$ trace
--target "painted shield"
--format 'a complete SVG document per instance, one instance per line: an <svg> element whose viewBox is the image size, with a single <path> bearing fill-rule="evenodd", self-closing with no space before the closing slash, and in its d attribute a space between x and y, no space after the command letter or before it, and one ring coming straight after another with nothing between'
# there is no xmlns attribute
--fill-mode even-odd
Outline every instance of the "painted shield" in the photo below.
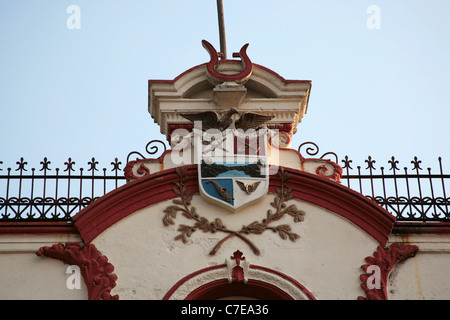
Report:
<svg viewBox="0 0 450 320"><path fill-rule="evenodd" d="M257 152L248 152L250 148L239 149L239 145L234 136L229 139L234 141L235 145L230 148L234 152L227 152L218 156L210 156L206 158L202 158L199 164L199 184L200 194L207 200L230 210L235 211L260 199L267 194L269 185L268 162L265 139L259 142L260 146ZM243 143L244 147L248 147L249 143Z"/></svg>

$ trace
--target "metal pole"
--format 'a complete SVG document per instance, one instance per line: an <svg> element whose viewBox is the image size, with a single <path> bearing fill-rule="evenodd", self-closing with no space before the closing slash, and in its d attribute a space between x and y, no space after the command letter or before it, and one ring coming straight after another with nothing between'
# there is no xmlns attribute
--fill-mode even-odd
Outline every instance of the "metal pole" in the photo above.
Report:
<svg viewBox="0 0 450 320"><path fill-rule="evenodd" d="M219 28L220 46L220 50L223 55L220 59L227 59L226 49L225 28L224 23L223 2L222 0L217 0L218 20Z"/></svg>

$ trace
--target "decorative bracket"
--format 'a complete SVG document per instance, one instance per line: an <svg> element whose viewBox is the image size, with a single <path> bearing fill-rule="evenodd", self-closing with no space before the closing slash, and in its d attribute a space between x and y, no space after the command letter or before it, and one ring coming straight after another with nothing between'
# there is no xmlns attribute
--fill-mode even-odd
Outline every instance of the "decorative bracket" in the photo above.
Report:
<svg viewBox="0 0 450 320"><path fill-rule="evenodd" d="M119 296L117 295L111 296L110 292L116 285L117 276L112 273L114 270L114 266L110 263L108 261L107 257L101 254L96 248L94 244L90 244L82 247L80 243L73 242L75 243L55 244L50 247L46 246L40 248L36 254L39 256L44 256L60 260L71 265L76 265L79 267L88 291L88 300L118 300Z"/></svg>
<svg viewBox="0 0 450 320"><path fill-rule="evenodd" d="M230 258L231 259L226 259L227 270L228 276L228 283L242 283L246 284L248 281L247 275L250 263L248 261L243 255L242 251L236 250Z"/></svg>
<svg viewBox="0 0 450 320"><path fill-rule="evenodd" d="M419 249L419 247L414 245L405 245L394 243L387 248L383 248L381 244L373 254L373 257L366 257L365 260L367 264L361 266L365 273L360 275L361 287L366 292L366 297L359 296L357 300L388 300L387 287L388 276L392 269L397 263L405 260L410 257L414 256ZM368 282L369 277L373 277L372 273L367 269L375 265L379 271L379 287L375 286L369 289Z"/></svg>

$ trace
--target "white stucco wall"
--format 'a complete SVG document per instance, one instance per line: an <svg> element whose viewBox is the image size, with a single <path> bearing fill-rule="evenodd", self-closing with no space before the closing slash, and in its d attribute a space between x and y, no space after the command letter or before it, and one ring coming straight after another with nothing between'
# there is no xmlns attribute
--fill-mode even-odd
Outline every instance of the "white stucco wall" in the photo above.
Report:
<svg viewBox="0 0 450 320"><path fill-rule="evenodd" d="M396 265L390 273L388 292L389 299L398 300L446 300L450 299L450 236L442 234L411 234L407 235L391 235L389 241L419 246L419 250L414 257L408 259Z"/></svg>
<svg viewBox="0 0 450 320"><path fill-rule="evenodd" d="M174 225L167 227L162 224L163 210L173 202L166 201L136 212L108 229L92 241L102 253L108 256L109 261L114 264L118 276L117 285L111 293L119 295L121 299L161 299L177 281L193 272L206 267L224 263L236 250L240 250L251 264L259 265L280 271L300 282L318 299L355 299L364 293L359 285L360 266L364 263L364 258L374 251L378 243L359 228L338 215L303 201L291 200L289 204L295 203L297 208L305 212L304 222L294 223L291 217L287 216L273 225L289 224L294 232L302 236L294 243L288 240L282 240L279 235L271 231L266 231L260 235L248 235L248 238L262 251L259 256L255 255L243 241L237 238L229 239L214 256L210 256L209 252L217 242L227 235L220 232L213 234L195 230L187 244L174 240L179 224L190 225L194 222L178 214ZM264 218L274 195L270 193L264 200L235 213L230 212L206 202L198 195L194 196L192 203L197 209L198 214L207 218L210 222L219 217L228 228L238 231L242 226Z"/></svg>
<svg viewBox="0 0 450 320"><path fill-rule="evenodd" d="M98 236L93 242L101 253L106 255L115 268L114 272L118 277L117 284L111 293L119 295L120 299L161 299L177 281L195 271L211 266L223 264L236 250L241 250L249 263L277 270L295 279L308 289L318 299L354 299L365 294L360 287L361 264L365 264L364 258L373 254L378 243L358 227L336 214L304 201L290 200L288 204L296 204L297 208L305 212L304 222L294 223L288 215L273 225L290 224L292 231L302 236L295 243L282 239L275 233L267 231L260 235L247 236L262 251L259 256L255 255L244 242L236 238L226 241L216 255L209 256L210 249L226 235L219 232L214 234L195 231L187 244L174 240L180 223L188 225L193 222L178 214L174 225L167 227L162 224L163 211L172 201L166 201L138 211L117 223ZM46 257L38 257L36 253L40 247L60 243L82 241L77 235L0 235L0 299L87 299L87 289L82 280L80 289L69 289L67 282L71 274L67 273L68 265L58 260ZM388 284L388 297L393 300L414 299L450 299L450 235L422 234L398 235L392 234L387 245L394 243L416 245L420 248L415 256L397 264L390 274ZM238 230L244 225L263 218L274 196L270 193L261 203L252 205L240 211L233 213L203 201L199 195L195 195L192 202L200 215L212 221L218 216L229 229Z"/></svg>
<svg viewBox="0 0 450 320"><path fill-rule="evenodd" d="M67 284L67 281L73 273L67 273L68 264L65 264L61 261L50 258L37 256L36 253L41 246L50 246L59 242L75 242L80 241L80 237L73 235L0 235L0 299L4 300L31 299L40 299L49 300L56 299L60 300L69 299L87 299L87 290L82 278L80 282L80 289L70 289Z"/></svg>

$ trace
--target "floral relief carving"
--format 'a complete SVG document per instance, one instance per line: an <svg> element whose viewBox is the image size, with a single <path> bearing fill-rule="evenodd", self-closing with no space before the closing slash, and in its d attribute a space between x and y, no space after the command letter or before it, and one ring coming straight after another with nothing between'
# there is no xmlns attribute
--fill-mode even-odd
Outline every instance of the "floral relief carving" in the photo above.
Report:
<svg viewBox="0 0 450 320"><path fill-rule="evenodd" d="M361 266L365 273L360 275L361 287L364 291L367 297L358 296L358 300L388 300L387 285L389 275L394 266L399 262L403 261L410 257L413 257L419 249L419 247L414 245L405 245L396 243L392 243L388 248L384 248L380 245L374 253L372 257L366 257L365 260L367 264ZM378 285L369 284L370 278L375 276L380 278L377 281ZM374 274L370 271L377 270Z"/></svg>
<svg viewBox="0 0 450 320"><path fill-rule="evenodd" d="M118 300L120 296L116 295L112 296L110 293L116 284L117 276L112 273L114 270L114 266L110 263L108 261L107 257L101 254L96 248L94 244L83 246L78 242L64 244L60 243L50 246L41 247L36 254L39 256L44 256L60 260L71 265L77 265L80 269L81 274L87 287L89 300Z"/></svg>
<svg viewBox="0 0 450 320"><path fill-rule="evenodd" d="M294 223L303 221L305 213L297 208L295 204L287 205L286 202L292 199L292 192L291 188L286 187L285 183L290 175L281 168L278 172L281 182L281 186L276 189L276 195L270 204L272 208L267 210L266 217L260 221L254 221L238 230L232 230L227 227L220 218L210 221L206 218L200 215L195 207L191 205L192 195L187 189L186 182L189 178L184 176L186 169L181 167L175 170L181 179L174 181L175 188L172 190L180 197L172 200L173 204L164 209L164 215L162 221L165 226L174 225L178 213L188 220L192 220L192 224L180 224L178 228L179 233L174 239L187 243L189 239L195 231L199 230L205 233L214 233L219 232L227 235L215 245L210 252L210 256L216 254L224 242L234 237L238 238L248 245L255 255L259 255L260 251L256 245L247 237L250 235L259 235L268 230L270 230L278 234L281 239L294 242L300 237L297 233L293 232L289 224L284 224L272 225L287 215L291 217Z"/></svg>

